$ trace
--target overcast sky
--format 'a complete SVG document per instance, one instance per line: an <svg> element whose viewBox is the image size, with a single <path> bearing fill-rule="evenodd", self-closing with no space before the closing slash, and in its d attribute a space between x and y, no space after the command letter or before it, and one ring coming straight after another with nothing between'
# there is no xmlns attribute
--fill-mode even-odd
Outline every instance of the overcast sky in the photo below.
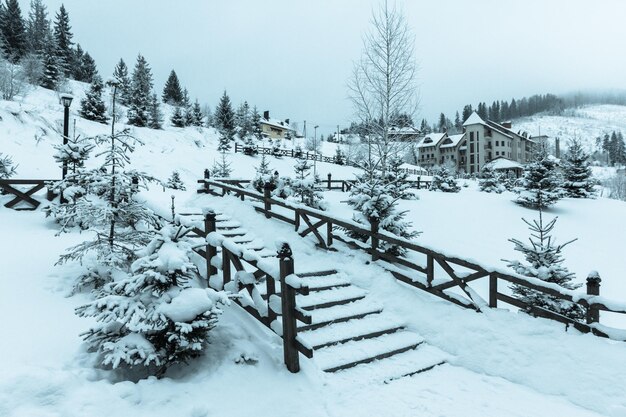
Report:
<svg viewBox="0 0 626 417"><path fill-rule="evenodd" d="M152 68L158 95L171 69L175 69L183 85L188 87L191 97L214 106L225 88L235 105L245 100L263 110L270 110L273 117L307 122L307 126L318 124L324 133L349 122L353 110L347 98L346 81L362 47L362 35L368 29L372 8L379 3L374 0L183 0L45 0L52 16L64 2L69 14L75 40L96 59L101 76L109 77L121 56L132 70L138 52L143 54ZM409 0L396 3L403 9L416 37L415 55L420 65L421 109L417 119L425 117L432 123L443 110L450 119L464 104L523 96L543 92L559 93L583 89L626 88L626 55L623 50L626 37L626 0L471 0ZM29 0L21 0L23 14L27 16Z"/></svg>

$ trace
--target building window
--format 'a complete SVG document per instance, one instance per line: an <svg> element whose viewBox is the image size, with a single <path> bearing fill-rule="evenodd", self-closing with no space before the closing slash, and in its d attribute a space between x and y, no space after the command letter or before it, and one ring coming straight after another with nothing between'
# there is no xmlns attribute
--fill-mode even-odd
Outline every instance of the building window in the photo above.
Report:
<svg viewBox="0 0 626 417"><path fill-rule="evenodd" d="M474 139L474 132L470 132L470 141L471 143Z"/></svg>
<svg viewBox="0 0 626 417"><path fill-rule="evenodd" d="M476 132L476 139L478 142L479 138L479 132Z"/></svg>
<svg viewBox="0 0 626 417"><path fill-rule="evenodd" d="M470 153L474 153L474 143L470 143Z"/></svg>
<svg viewBox="0 0 626 417"><path fill-rule="evenodd" d="M474 164L475 158L474 160L474 155L470 155L470 164Z"/></svg>

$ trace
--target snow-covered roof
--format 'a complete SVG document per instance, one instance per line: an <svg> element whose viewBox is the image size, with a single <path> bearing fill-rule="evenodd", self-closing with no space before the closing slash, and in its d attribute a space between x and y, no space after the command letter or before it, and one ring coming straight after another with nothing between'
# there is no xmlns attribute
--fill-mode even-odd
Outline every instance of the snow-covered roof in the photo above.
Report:
<svg viewBox="0 0 626 417"><path fill-rule="evenodd" d="M434 146L441 141L446 134L445 132L443 133L431 133L425 136L423 140L419 143L418 148L421 148Z"/></svg>
<svg viewBox="0 0 626 417"><path fill-rule="evenodd" d="M419 130L413 127L392 127L389 129L389 133L391 133L401 135L417 135L421 133Z"/></svg>
<svg viewBox="0 0 626 417"><path fill-rule="evenodd" d="M419 166L407 163L404 163L400 165L400 169L415 170L422 172L426 172L428 171Z"/></svg>
<svg viewBox="0 0 626 417"><path fill-rule="evenodd" d="M275 127L283 130L287 130L296 131L288 124L287 124L283 121L275 119L267 119L261 118L260 123L263 124L273 127Z"/></svg>
<svg viewBox="0 0 626 417"><path fill-rule="evenodd" d="M483 166L495 170L518 169L523 169L523 165L519 163L504 157L498 157Z"/></svg>
<svg viewBox="0 0 626 417"><path fill-rule="evenodd" d="M443 141L442 145L440 145L440 148L451 148L455 147L461 142L465 135L463 132L462 134L450 135Z"/></svg>
<svg viewBox="0 0 626 417"><path fill-rule="evenodd" d="M479 124L486 125L485 121L476 113L478 112L473 112L463 124L463 126L466 126L475 124Z"/></svg>

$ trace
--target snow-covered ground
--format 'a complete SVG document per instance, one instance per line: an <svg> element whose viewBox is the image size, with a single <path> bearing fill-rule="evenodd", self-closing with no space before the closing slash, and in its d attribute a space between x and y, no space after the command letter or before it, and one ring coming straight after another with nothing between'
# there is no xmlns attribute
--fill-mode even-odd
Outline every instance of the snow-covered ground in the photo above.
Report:
<svg viewBox="0 0 626 417"><path fill-rule="evenodd" d="M174 370L161 380L149 379L135 383L118 381L108 372L94 369L92 356L82 346L78 334L89 326L89 321L77 318L72 310L86 300L87 295L67 296L72 266L53 266L64 249L85 238L78 233L55 237L55 225L40 212L17 212L0 208L0 313L3 335L0 345L0 416L49 416L160 415L203 416L293 415L314 416L555 416L626 416L626 393L623 389L626 345L564 330L559 324L501 310L475 314L399 283L377 266L367 265L365 255L350 252L320 253L310 240L300 239L288 225L265 219L234 198L218 198L195 194L196 181L217 157L217 136L211 129L166 127L163 131L130 128L145 143L132 156L132 166L165 180L177 168L188 188L187 192L164 190L156 186L144 195L149 204L169 210L170 195L176 195L177 211L198 210L209 205L232 216L270 242L280 235L290 240L298 257L296 267L338 265L356 272L355 284L375 295L388 310L406 319L409 329L421 334L429 343L450 354L449 363L425 373L386 384L356 382L347 375L324 375L309 360L302 360L303 372L290 375L283 366L280 341L238 308L228 308L212 335L212 343L205 356L193 361L188 368ZM488 194L477 191L476 184L470 181L457 195L418 190L419 200L400 203L417 230L423 231L418 243L485 264L503 266L502 258L518 258L507 238L524 238L529 234L520 218L532 219L537 213L514 205L511 194ZM555 232L559 241L580 238L565 250L566 264L582 283L589 270L598 270L602 276L602 294L611 299L626 301L626 285L622 279L626 264L622 253L626 243L626 203L600 198L593 200L561 200L547 214L560 216ZM61 172L52 159L52 144L59 142L63 111L54 94L38 88L19 102L0 102L0 151L9 155L19 164L17 178L58 178ZM251 178L260 158L230 154L234 177ZM351 210L345 203L346 193L326 192L333 216L351 218ZM329 172L336 178L353 178L354 168L317 163L322 179ZM89 135L109 132L110 127L76 118L76 134ZM282 173L292 173L294 160L269 158L271 167ZM71 83L77 98L72 108L77 109L83 85ZM253 363L239 363L242 356L254 359ZM0 197L3 205L9 197Z"/></svg>

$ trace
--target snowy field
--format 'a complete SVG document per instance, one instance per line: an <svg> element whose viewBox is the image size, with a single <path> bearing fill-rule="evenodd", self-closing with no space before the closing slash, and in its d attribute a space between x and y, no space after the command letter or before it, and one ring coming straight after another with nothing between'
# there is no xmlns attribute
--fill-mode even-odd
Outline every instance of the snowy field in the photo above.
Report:
<svg viewBox="0 0 626 417"><path fill-rule="evenodd" d="M67 296L72 266L53 266L61 253L68 247L87 238L77 233L55 237L55 225L40 212L18 212L0 208L0 230L4 238L0 240L0 316L4 335L0 347L0 416L97 416L120 415L149 416L352 416L605 416L620 417L626 415L626 392L622 386L626 368L626 345L564 330L559 324L501 310L475 314L400 284L379 267L365 264L366 258L340 247L339 253L319 254L311 240L300 239L287 224L266 220L235 198L218 198L195 194L196 181L217 157L217 136L211 128L166 128L163 132L132 127L133 133L145 143L132 156L132 166L164 180L177 168L188 188L187 192L164 190L156 186L143 195L150 205L169 212L170 195L176 195L177 211L196 210L209 206L228 213L271 243L278 235L289 239L298 255L296 270L321 263L355 271L355 284L375 295L388 310L406 319L408 327L451 356L447 364L420 375L385 384L352 380L350 374L324 375L310 361L302 359L303 372L293 376L282 366L282 350L279 340L235 306L226 310L212 336L212 343L205 356L193 361L188 369L174 369L163 380L149 379L136 383L119 381L111 372L94 369L93 356L84 351L79 334L89 326L89 321L75 317L73 309L85 301L87 295ZM416 230L423 231L417 243L484 264L505 267L501 259L519 258L508 239L529 236L521 217L532 219L537 213L512 204L513 194L481 194L471 180L457 195L418 190L419 200L401 202ZM611 299L626 301L624 246L626 237L626 203L598 197L594 200L560 200L547 214L560 216L555 232L559 241L580 239L565 249L566 264L582 283L590 270L598 270L603 278L601 293ZM62 109L54 95L38 88L20 102L0 102L2 150L19 164L17 178L58 178L61 172L52 159L52 144L60 140ZM233 177L251 179L260 159L231 153ZM348 194L328 191L325 196L335 217L351 218L351 210L344 202ZM318 162L318 171L323 179L329 171L336 179L352 179L355 169ZM91 135L109 132L110 127L77 118L76 135ZM270 166L282 173L292 173L294 160L270 158ZM79 100L83 86L70 84ZM10 198L1 196L0 205ZM331 146L322 153L332 154Z"/></svg>

